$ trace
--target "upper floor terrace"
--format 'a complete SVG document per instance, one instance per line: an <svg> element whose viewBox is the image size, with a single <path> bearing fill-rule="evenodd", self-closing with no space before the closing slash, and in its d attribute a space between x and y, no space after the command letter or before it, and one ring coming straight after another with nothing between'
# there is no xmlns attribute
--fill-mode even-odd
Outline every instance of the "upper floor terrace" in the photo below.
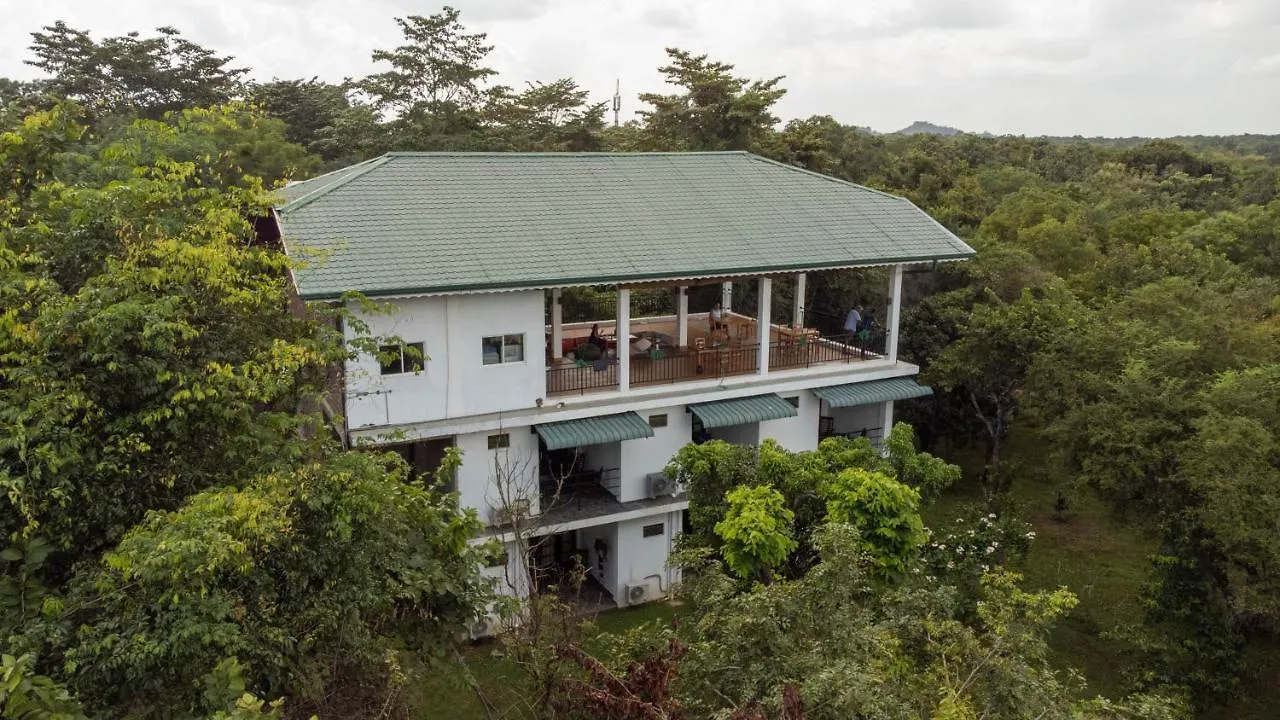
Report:
<svg viewBox="0 0 1280 720"><path fill-rule="evenodd" d="M974 251L905 199L744 153L536 154L498 153L393 153L286 188L275 216L282 243L297 264L293 277L301 300L347 304L360 323L347 323L349 337L364 323L373 334L394 335L423 352L421 368L403 360L386 365L367 355L353 359L344 368L346 428L389 427L532 410L546 404L607 402L609 392L637 396L668 386L696 391L727 379L739 382L896 361L898 320L904 266L968 258ZM842 322L817 324L803 306L805 278L817 273L867 267L890 267L890 281L877 312L884 335L859 340L841 332ZM606 288L616 298L610 311L565 320L563 300L584 287ZM728 284L751 288L754 306L746 307L724 294L719 318L705 296ZM387 303L390 313L366 313L352 293ZM582 339L598 323L602 338L584 353ZM653 296L666 298L658 308L638 300Z"/></svg>

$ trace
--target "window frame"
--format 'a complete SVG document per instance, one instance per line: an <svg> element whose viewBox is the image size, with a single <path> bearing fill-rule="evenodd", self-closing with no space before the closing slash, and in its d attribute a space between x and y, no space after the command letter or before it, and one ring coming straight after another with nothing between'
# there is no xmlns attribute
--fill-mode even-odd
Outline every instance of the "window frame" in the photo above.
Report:
<svg viewBox="0 0 1280 720"><path fill-rule="evenodd" d="M486 367L500 365L520 364L526 362L527 358L526 348L527 350L526 334L522 332L481 336L482 366ZM497 362L487 362L485 354L486 348L490 347L493 340L497 341ZM519 347L520 353L520 359L507 359L508 347ZM519 338L514 342L510 341L515 338Z"/></svg>
<svg viewBox="0 0 1280 720"><path fill-rule="evenodd" d="M642 538L660 537L665 535L665 522L659 522L643 526L642 527Z"/></svg>
<svg viewBox="0 0 1280 720"><path fill-rule="evenodd" d="M646 418L651 428L664 428L669 426L669 419L667 413L660 413L651 415ZM654 421L658 419L658 423Z"/></svg>
<svg viewBox="0 0 1280 720"><path fill-rule="evenodd" d="M788 397L782 398L787 402L794 408L799 409L800 403L800 395Z"/></svg>
<svg viewBox="0 0 1280 720"><path fill-rule="evenodd" d="M488 450L493 451L504 449L509 449L510 445L510 433L503 432L491 434L487 436L487 444Z"/></svg>
<svg viewBox="0 0 1280 720"><path fill-rule="evenodd" d="M425 371L426 354L424 342L403 342L398 344L380 345L378 351L380 355L398 350L399 356L396 360L390 363L384 363L379 357L380 371L381 376L390 376L421 373ZM413 369L405 369L407 359L405 353L405 347L415 348L421 357L416 359L417 367Z"/></svg>

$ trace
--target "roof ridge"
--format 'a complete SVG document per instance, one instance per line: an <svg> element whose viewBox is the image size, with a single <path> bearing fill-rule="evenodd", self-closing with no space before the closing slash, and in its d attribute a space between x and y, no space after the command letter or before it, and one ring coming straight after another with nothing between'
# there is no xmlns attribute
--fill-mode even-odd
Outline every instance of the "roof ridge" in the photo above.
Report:
<svg viewBox="0 0 1280 720"><path fill-rule="evenodd" d="M285 213L296 210L306 205L336 189L344 186L374 169L388 163L393 158L390 152L377 157L321 175L304 182L310 182L338 172L350 172L347 175L335 181L321 186L279 207L280 212Z"/></svg>
<svg viewBox="0 0 1280 720"><path fill-rule="evenodd" d="M775 165L791 170L820 178L828 181L846 185L894 199L910 202L907 198L840 178L810 170L802 167L778 161L753 153L742 151L747 155L756 160Z"/></svg>

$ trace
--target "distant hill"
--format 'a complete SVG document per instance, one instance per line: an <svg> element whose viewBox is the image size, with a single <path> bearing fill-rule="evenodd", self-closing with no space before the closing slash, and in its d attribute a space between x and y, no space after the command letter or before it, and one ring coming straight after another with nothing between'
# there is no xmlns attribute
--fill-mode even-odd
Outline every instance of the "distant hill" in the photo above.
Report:
<svg viewBox="0 0 1280 720"><path fill-rule="evenodd" d="M925 134L945 136L955 135L964 133L964 131L953 127L938 125L925 121L915 121L909 126L892 133L905 135L916 134Z"/></svg>

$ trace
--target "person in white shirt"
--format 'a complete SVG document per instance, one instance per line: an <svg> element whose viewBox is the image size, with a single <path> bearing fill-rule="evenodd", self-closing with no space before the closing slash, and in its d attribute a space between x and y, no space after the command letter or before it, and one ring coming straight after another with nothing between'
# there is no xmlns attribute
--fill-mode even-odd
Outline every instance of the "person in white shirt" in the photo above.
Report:
<svg viewBox="0 0 1280 720"><path fill-rule="evenodd" d="M721 303L717 303L710 312L711 328L713 331L725 327L723 321L723 311Z"/></svg>
<svg viewBox="0 0 1280 720"><path fill-rule="evenodd" d="M849 313L844 324L844 330L850 334L855 334L859 331L862 321L862 315L859 307L855 306Z"/></svg>

